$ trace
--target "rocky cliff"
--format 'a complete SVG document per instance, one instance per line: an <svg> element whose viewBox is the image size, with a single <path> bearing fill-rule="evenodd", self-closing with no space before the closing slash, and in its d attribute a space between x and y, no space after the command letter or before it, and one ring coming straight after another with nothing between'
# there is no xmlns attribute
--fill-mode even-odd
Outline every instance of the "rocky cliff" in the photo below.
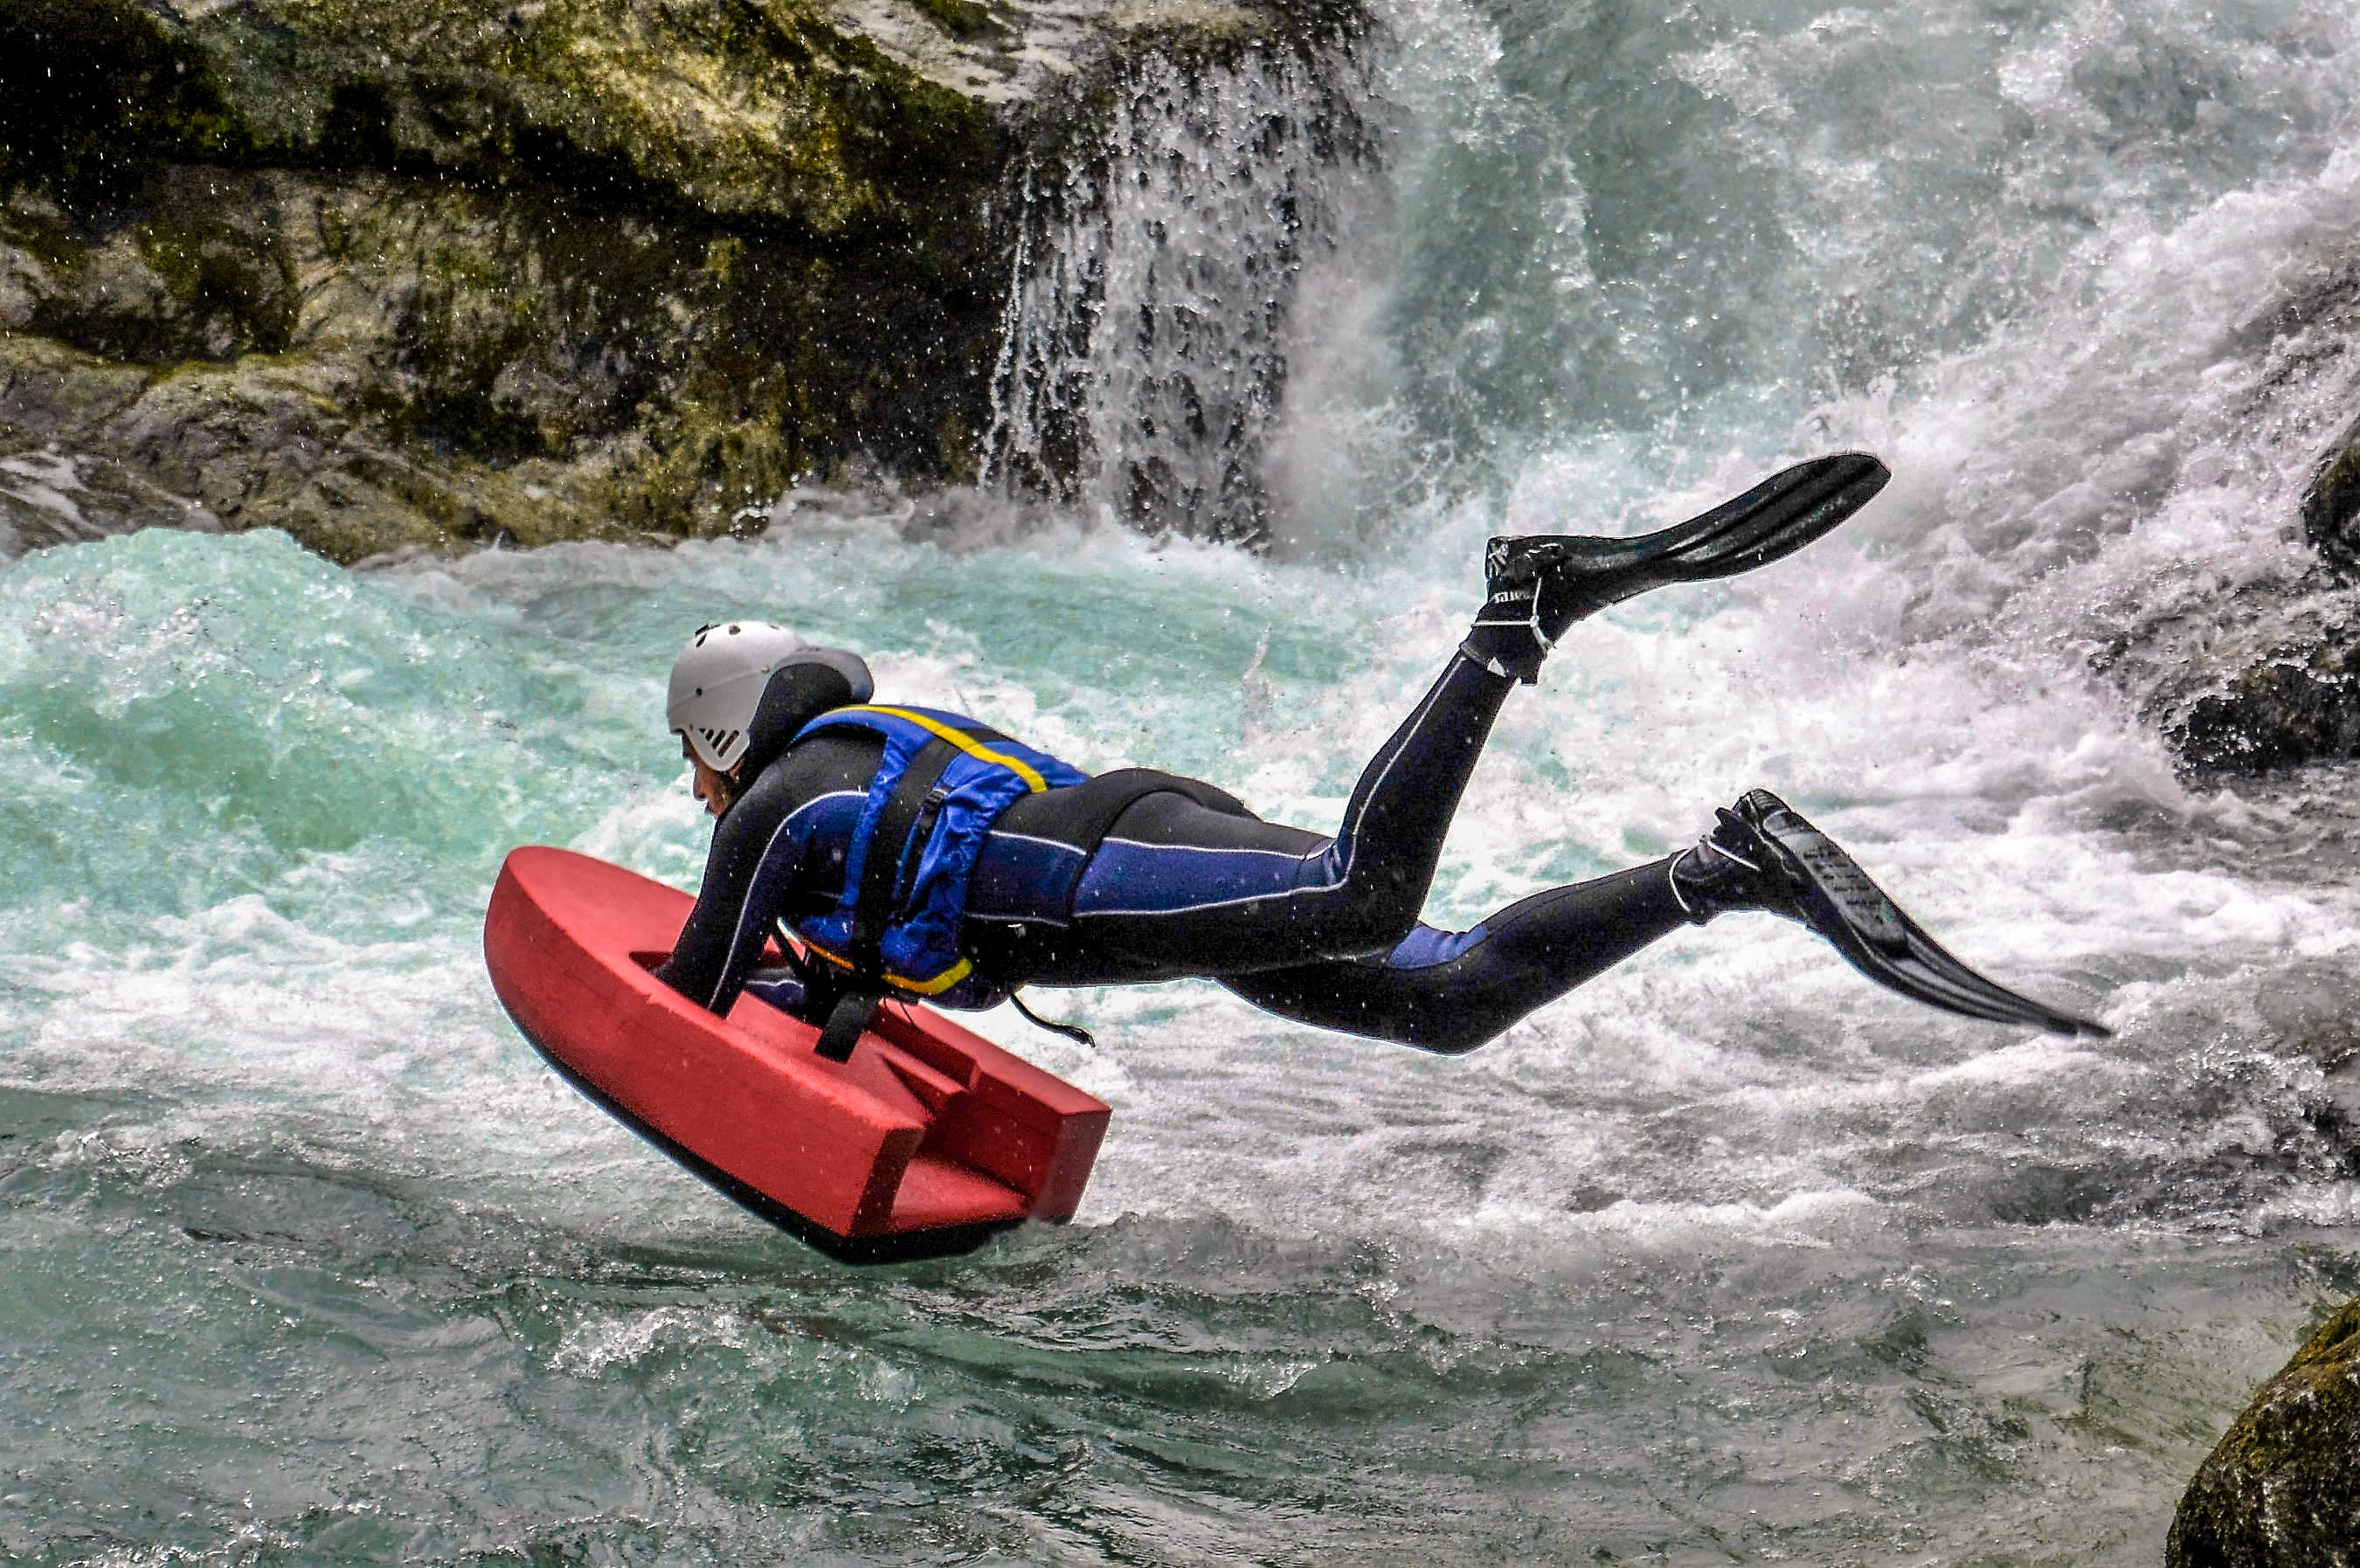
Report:
<svg viewBox="0 0 2360 1568"><path fill-rule="evenodd" d="M1146 5L1096 13L1000 8L967 0L463 0L425 7L358 0L0 0L0 544L21 549L94 526L280 527L339 561L408 546L718 530L800 475L869 460L919 482L970 474L986 411L1011 243L1000 197L1025 139L1059 118L1022 105L1124 49L1218 46L1274 25L1269 12Z"/></svg>
<svg viewBox="0 0 2360 1568"><path fill-rule="evenodd" d="M2255 452L2281 466L2296 500L2280 511L2250 518L2256 557L2270 563L2209 595L2176 589L2163 596L2172 607L2114 650L2119 672L2191 772L2201 775L2245 774L2360 757L2360 421L2341 430L2321 418L2350 419L2360 324L2360 262L2345 255L2323 259L2313 277L2295 279L2224 347L2261 355L2265 374L2239 414ZM2276 546L2299 535L2301 544L2282 552Z"/></svg>

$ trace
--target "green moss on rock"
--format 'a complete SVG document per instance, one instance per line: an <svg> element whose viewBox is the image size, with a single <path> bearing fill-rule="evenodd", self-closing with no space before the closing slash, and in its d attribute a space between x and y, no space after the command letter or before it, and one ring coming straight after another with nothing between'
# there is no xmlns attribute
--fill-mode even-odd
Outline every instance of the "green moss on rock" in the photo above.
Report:
<svg viewBox="0 0 2360 1568"><path fill-rule="evenodd" d="M865 452L918 479L945 471L944 430L978 419L1005 258L986 212L1006 148L987 108L898 67L802 0L679 6L650 0L558 0L520 8L473 0L423 10L387 0L250 0L231 7L5 0L0 24L0 328L71 352L9 344L21 394L0 391L0 440L56 443L176 495L230 527L281 526L337 560L401 546L612 531L709 533L804 473ZM146 391L123 406L120 366L138 367Z"/></svg>
<svg viewBox="0 0 2360 1568"><path fill-rule="evenodd" d="M994 206L1017 144L1058 118L1001 119L976 68L1008 14L974 0L915 0L880 31L896 54L836 24L851 11L822 0L456 0L423 8L402 0L0 0L0 447L54 445L95 466L141 518L199 515L224 528L279 527L339 561L420 544L716 532L803 475L868 460L919 484L975 474L1013 234ZM1175 49L1193 27L1213 50L1242 47L1244 11L1163 5L1105 24ZM1349 0L1302 0L1315 19Z"/></svg>
<svg viewBox="0 0 2360 1568"><path fill-rule="evenodd" d="M170 14L125 0L11 0L0 9L0 188L38 182L83 199L145 177L149 160L163 154L192 161L241 161L254 155L257 137L243 114L230 101L203 48Z"/></svg>
<svg viewBox="0 0 2360 1568"><path fill-rule="evenodd" d="M0 16L0 181L58 180L80 192L115 184L155 161L439 172L498 181L522 175L571 190L581 201L672 211L831 236L929 226L941 183L967 184L989 163L993 129L987 108L893 65L864 39L836 31L824 6L803 0L683 5L654 0L552 0L521 7L501 0L458 0L422 8L401 0L247 0L235 6L137 5L115 0L14 0Z"/></svg>
<svg viewBox="0 0 2360 1568"><path fill-rule="evenodd" d="M2360 1562L2360 1299L2331 1316L2229 1429L2188 1488L2169 1534L2167 1568L2351 1568Z"/></svg>

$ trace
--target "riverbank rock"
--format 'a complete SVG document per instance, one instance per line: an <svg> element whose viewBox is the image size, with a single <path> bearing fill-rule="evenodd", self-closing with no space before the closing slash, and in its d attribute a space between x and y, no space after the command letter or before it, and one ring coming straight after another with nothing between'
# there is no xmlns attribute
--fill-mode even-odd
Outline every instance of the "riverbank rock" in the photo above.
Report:
<svg viewBox="0 0 2360 1568"><path fill-rule="evenodd" d="M2283 516L2254 517L2254 550L2231 579L2210 585L2158 575L2155 613L2100 658L2139 698L2143 715L2167 738L2189 770L2200 774L2248 774L2360 758L2360 421L2327 439L2334 425L2318 428L2321 408L2333 408L2360 339L2360 251L2331 260L2238 331L2244 345L2262 355L2263 373L2241 410L2242 422L2270 450L2301 452L2308 439L2326 442L2309 462L2300 499Z"/></svg>
<svg viewBox="0 0 2360 1568"><path fill-rule="evenodd" d="M2162 644L2170 657L2148 660L2156 668L2145 710L2189 767L2204 773L2251 773L2311 762L2360 757L2360 594L2322 577L2290 585L2265 584L2212 605L2203 625L2177 627Z"/></svg>
<svg viewBox="0 0 2360 1568"><path fill-rule="evenodd" d="M2304 498L2301 516L2305 536L2331 567L2344 576L2360 573L2360 420L2356 420L2341 433L2319 465Z"/></svg>
<svg viewBox="0 0 2360 1568"><path fill-rule="evenodd" d="M985 420L1014 231L1000 199L1028 133L1022 105L1100 58L1193 32L1221 46L1276 13L1183 5L1035 10L970 0L744 0L683 5L668 0L458 0L427 8L367 0L0 0L0 528L20 547L75 536L93 506L124 524L171 520L230 528L278 526L339 561L409 546L720 532L803 475L871 463L918 484L971 476Z"/></svg>
<svg viewBox="0 0 2360 1568"><path fill-rule="evenodd" d="M2360 1299L2336 1312L2262 1389L2209 1456L2185 1494L2168 1541L2167 1568L2352 1568L2360 1563Z"/></svg>
<svg viewBox="0 0 2360 1568"><path fill-rule="evenodd" d="M958 472L991 349L999 256L984 215L1006 152L988 104L914 73L802 0L685 7L639 0L407 7L360 0L244 0L229 6L98 0L11 0L0 8L0 458L48 459L120 493L158 491L224 527L280 526L337 560L409 545L715 529L802 472L864 453L923 476Z"/></svg>
<svg viewBox="0 0 2360 1568"><path fill-rule="evenodd" d="M2252 771L2314 761L2360 757L2360 593L2352 585L2360 575L2360 423L2355 423L2333 442L2311 476L2300 510L2304 537L2320 556L2320 569L2297 583L2228 604L2180 678L2167 682L2158 695L2165 730L2185 760L2204 770Z"/></svg>

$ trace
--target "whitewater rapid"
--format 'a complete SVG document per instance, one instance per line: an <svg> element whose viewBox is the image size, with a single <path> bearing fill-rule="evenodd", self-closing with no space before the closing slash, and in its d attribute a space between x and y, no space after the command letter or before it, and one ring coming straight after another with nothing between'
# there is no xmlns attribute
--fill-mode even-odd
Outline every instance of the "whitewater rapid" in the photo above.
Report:
<svg viewBox="0 0 2360 1568"><path fill-rule="evenodd" d="M1284 392L1258 437L1273 550L1145 538L1115 521L1123 444L1061 498L798 488L759 537L654 550L589 544L333 568L274 535L85 538L0 565L0 1312L10 1324L0 1548L32 1561L1281 1563L1533 1560L2151 1563L2184 1476L2321 1303L2360 1290L2360 1186L2334 1070L2352 1051L2350 770L2245 783L2185 779L2103 649L2306 568L2292 517L2310 462L2360 392L2360 368L2303 303L2331 289L2360 218L2348 11L2296 3L1681 8L1665 22L1584 5L1400 0L1353 69L1384 155L1333 168L1285 278ZM2056 1042L1931 1014L1868 985L1803 932L1762 917L1679 934L1464 1060L1436 1060L1284 1024L1205 985L1036 997L1098 1033L1093 1051L990 1012L978 1027L1112 1104L1112 1132L1079 1218L956 1260L858 1272L775 1236L670 1167L548 1073L499 1014L476 950L483 898L509 845L562 843L694 887L707 833L660 721L661 674L689 628L742 614L864 650L890 695L971 713L1090 769L1146 763L1211 778L1271 816L1317 829L1464 630L1489 533L1655 527L1722 499L1787 458L1849 446L1881 452L1897 479L1859 520L1797 559L1731 584L1634 601L1579 628L1504 718L1454 828L1428 917L1459 926L1526 892L1666 854L1749 786L1786 793L1969 963L2115 1029L2110 1041ZM1200 373L1107 339L1058 373L1076 407ZM1216 140L1302 83L1280 69L1197 93L1165 123ZM0 482L73 508L73 454L49 453ZM1253 246L1254 213L1212 202L1204 244Z"/></svg>

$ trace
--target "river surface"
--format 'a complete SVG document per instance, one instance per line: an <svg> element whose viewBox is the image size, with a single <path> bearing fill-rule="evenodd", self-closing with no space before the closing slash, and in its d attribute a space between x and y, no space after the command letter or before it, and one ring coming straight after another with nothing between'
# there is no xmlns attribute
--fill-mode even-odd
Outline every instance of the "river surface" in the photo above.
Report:
<svg viewBox="0 0 2360 1568"><path fill-rule="evenodd" d="M334 569L274 535L97 537L0 564L0 1552L27 1563L1912 1564L2154 1564L2181 1485L2249 1390L2360 1278L2355 774L2338 768L2230 786L2181 779L2107 649L2307 564L2292 518L2311 460L2358 402L2360 366L2302 325L2360 231L2360 26L2348 5L2278 0L1930 0L1907 6L1391 0L1352 65L1145 76L1101 203L1040 224L1042 246L1099 257L1096 296L1015 280L1011 333L1052 310L1098 310L1099 337L1053 367L1097 444L1057 499L807 486L749 517L760 536L661 550L588 545ZM1273 816L1318 828L1463 630L1489 532L1657 527L1812 451L1877 450L1898 477L1858 521L1796 560L1729 585L1643 598L1582 626L1508 712L1454 830L1428 916L1459 926L1524 893L1667 853L1748 786L1785 792L1970 963L2117 1031L2070 1043L1935 1015L1870 986L1798 929L1744 915L1677 935L1463 1060L1441 1060L1286 1025L1202 984L1042 996L1098 1035L1094 1051L990 1012L978 1027L1113 1105L1111 1134L1076 1223L1015 1233L965 1258L853 1269L740 1214L575 1095L514 1034L481 971L481 908L510 845L561 843L693 888L707 835L660 717L668 661L700 621L758 615L868 652L887 694L971 712L1091 769L1144 762L1212 778ZM1277 549L1153 541L1108 519L1131 471L1187 475L1167 417L1176 375L1225 399ZM93 535L71 452L10 460L0 490ZM1362 142L1323 156L1269 130L1295 94L1348 92ZM1109 321L1227 308L1230 332L1120 341ZM1041 378L1003 387L1002 454L1035 438ZM1246 166L1283 173L1295 230L1243 188ZM1183 279L1135 223L1206 262Z"/></svg>

